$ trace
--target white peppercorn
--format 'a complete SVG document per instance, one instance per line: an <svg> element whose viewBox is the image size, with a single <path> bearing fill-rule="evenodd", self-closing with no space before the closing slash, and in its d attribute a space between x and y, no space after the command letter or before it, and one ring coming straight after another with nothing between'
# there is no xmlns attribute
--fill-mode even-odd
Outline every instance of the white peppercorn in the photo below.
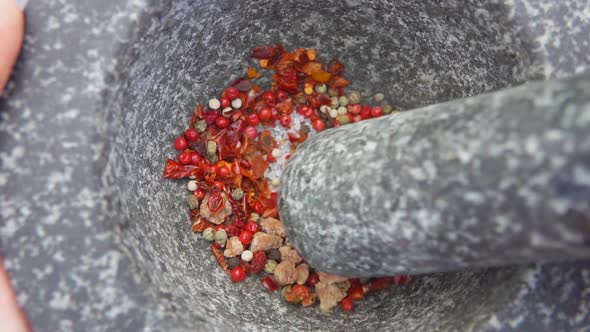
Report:
<svg viewBox="0 0 590 332"><path fill-rule="evenodd" d="M323 105L321 106L320 107L320 112L324 113L324 114L329 112L330 108L331 107L327 105Z"/></svg>
<svg viewBox="0 0 590 332"><path fill-rule="evenodd" d="M244 250L241 255L241 259L246 262L250 262L253 258L253 253L249 250Z"/></svg>
<svg viewBox="0 0 590 332"><path fill-rule="evenodd" d="M337 110L337 114L340 115L344 115L348 113L348 111L346 107L344 106L340 106Z"/></svg>
<svg viewBox="0 0 590 332"><path fill-rule="evenodd" d="M360 103L361 99L361 94L357 91L351 91L348 98L350 104L356 104Z"/></svg>
<svg viewBox="0 0 590 332"><path fill-rule="evenodd" d="M339 98L337 97L331 97L331 106L334 107L338 107L339 105Z"/></svg>
<svg viewBox="0 0 590 332"><path fill-rule="evenodd" d="M193 180L192 180L187 183L187 189L190 191L194 191L198 189L198 186L197 181Z"/></svg>
<svg viewBox="0 0 590 332"><path fill-rule="evenodd" d="M242 100L239 98L235 98L237 99L232 100L231 105L234 109L238 109L242 107Z"/></svg>
<svg viewBox="0 0 590 332"><path fill-rule="evenodd" d="M215 110L219 109L221 106L221 104L219 100L215 98L209 100L208 105L210 109Z"/></svg>
<svg viewBox="0 0 590 332"><path fill-rule="evenodd" d="M327 88L326 84L320 84L315 86L315 90L317 93L324 94L327 92Z"/></svg>
<svg viewBox="0 0 590 332"><path fill-rule="evenodd" d="M334 108L332 108L331 110L330 108L329 114L331 118L336 118L338 115L338 110Z"/></svg>

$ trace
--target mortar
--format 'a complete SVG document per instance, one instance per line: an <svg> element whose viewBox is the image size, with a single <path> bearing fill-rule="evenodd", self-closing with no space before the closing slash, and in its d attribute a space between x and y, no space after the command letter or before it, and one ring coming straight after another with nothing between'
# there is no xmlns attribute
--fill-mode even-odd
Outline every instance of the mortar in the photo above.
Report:
<svg viewBox="0 0 590 332"><path fill-rule="evenodd" d="M96 3L90 1L65 8L76 16L53 16L65 10L56 4L35 4L30 7L27 44L14 81L12 94L3 105L2 132L3 170L11 176L2 184L2 247L19 299L38 330L294 330L412 330L421 331L444 330L572 330L590 325L590 262L504 268L418 276L409 288L395 288L368 298L350 315L337 311L329 315L284 303L278 296L265 293L254 277L241 284L232 284L217 265L205 241L192 233L183 199L187 193L182 182L166 181L161 176L164 160L175 155L171 142L185 127L191 110L244 73L251 48L263 43L282 42L287 47L314 47L325 60L335 56L344 62L355 89L371 92L384 92L391 103L405 110L520 84L526 81L568 76L588 67L590 20L579 12L583 2L485 2L386 1L210 2L173 1L160 4L111 1ZM19 168L5 158L17 159L47 151L58 159L41 170L27 164ZM40 125L27 141L19 139L30 126ZM47 28L57 20L58 28Z"/></svg>

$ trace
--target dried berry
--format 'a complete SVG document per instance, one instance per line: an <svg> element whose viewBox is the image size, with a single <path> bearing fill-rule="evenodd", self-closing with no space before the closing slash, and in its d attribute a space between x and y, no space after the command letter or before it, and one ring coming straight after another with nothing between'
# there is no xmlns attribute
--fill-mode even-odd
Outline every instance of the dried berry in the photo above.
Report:
<svg viewBox="0 0 590 332"><path fill-rule="evenodd" d="M253 255L253 258L251 262L251 265L253 273L258 273L263 271L267 258L266 259L266 254L262 251L255 251Z"/></svg>

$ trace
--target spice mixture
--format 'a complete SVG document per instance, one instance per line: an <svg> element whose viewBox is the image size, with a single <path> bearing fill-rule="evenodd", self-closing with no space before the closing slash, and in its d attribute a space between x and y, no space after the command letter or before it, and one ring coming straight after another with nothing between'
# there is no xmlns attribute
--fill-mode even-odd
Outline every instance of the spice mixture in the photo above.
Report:
<svg viewBox="0 0 590 332"><path fill-rule="evenodd" d="M217 98L210 99L206 105L199 105L190 119L188 129L174 140L174 147L180 152L175 160L167 160L163 176L170 179L189 178L187 189L192 193L185 200L189 207L193 232L202 233L202 238L213 242L210 248L220 266L234 282L242 282L251 274L261 275L260 284L269 292L280 292L285 301L310 306L318 300L322 311L329 311L339 304L343 310L349 311L368 293L384 289L392 285L408 285L410 276L383 277L364 280L341 277L317 271L310 267L288 241L277 207L280 172L298 145L310 135L327 129L393 113L394 109L384 101L384 94L374 94L374 106L361 104L361 94L356 91L345 93L345 88L351 83L343 77L345 66L336 59L324 64L317 58L315 50L299 48L292 52L287 52L282 45L257 46L252 53L261 68L272 71L272 83L269 90L264 90L253 82L262 75L254 68L249 66L246 76L235 81Z"/></svg>

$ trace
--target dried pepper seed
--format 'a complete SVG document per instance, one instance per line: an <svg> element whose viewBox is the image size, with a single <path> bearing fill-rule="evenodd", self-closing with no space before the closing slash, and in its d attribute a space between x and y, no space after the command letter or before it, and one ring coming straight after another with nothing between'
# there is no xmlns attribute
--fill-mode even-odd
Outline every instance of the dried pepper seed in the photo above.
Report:
<svg viewBox="0 0 590 332"><path fill-rule="evenodd" d="M234 267L231 271L231 280L234 282L241 282L245 280L246 278L246 273L242 267L240 266L236 266L238 267Z"/></svg>
<svg viewBox="0 0 590 332"><path fill-rule="evenodd" d="M199 132L196 129L192 128L190 128L185 131L185 135L186 139L190 142L194 142L198 140L200 135L199 136Z"/></svg>
<svg viewBox="0 0 590 332"><path fill-rule="evenodd" d="M190 191L194 191L198 189L198 186L197 181L193 180L192 180L187 183L187 189Z"/></svg>
<svg viewBox="0 0 590 332"><path fill-rule="evenodd" d="M207 240L208 241L213 241L215 237L215 232L214 228L210 227L209 227L205 229L202 234L203 238Z"/></svg>
<svg viewBox="0 0 590 332"><path fill-rule="evenodd" d="M216 110L220 108L221 106L221 104L219 100L217 99L210 99L208 103L208 107L213 110Z"/></svg>
<svg viewBox="0 0 590 332"><path fill-rule="evenodd" d="M276 268L276 266L279 264L274 260L270 260L270 259L266 261L264 267L264 271L267 273L272 274Z"/></svg>
<svg viewBox="0 0 590 332"><path fill-rule="evenodd" d="M385 98L384 94L382 93L378 93L374 95L374 97L375 101L380 102L382 102Z"/></svg>
<svg viewBox="0 0 590 332"><path fill-rule="evenodd" d="M225 229L221 229L217 231L216 230L214 237L215 242L222 246L224 246L227 240L228 240L228 236L226 231Z"/></svg>
<svg viewBox="0 0 590 332"><path fill-rule="evenodd" d="M360 103L361 99L361 94L357 91L353 91L349 93L349 97L348 97L350 104L356 104Z"/></svg>
<svg viewBox="0 0 590 332"><path fill-rule="evenodd" d="M188 143L185 137L181 136L181 137L176 138L174 142L174 145L177 150L183 150L187 148L188 147Z"/></svg>
<svg viewBox="0 0 590 332"><path fill-rule="evenodd" d="M231 101L230 99L226 97L222 97L220 100L220 105L222 109L226 108L231 106Z"/></svg>
<svg viewBox="0 0 590 332"><path fill-rule="evenodd" d="M199 206L199 202L197 198L193 195L190 195L186 197L185 200L190 210L191 209L197 209Z"/></svg>
<svg viewBox="0 0 590 332"><path fill-rule="evenodd" d="M230 87L225 90L225 96L231 100L233 101L234 100L239 97L239 92L237 88L233 87Z"/></svg>
<svg viewBox="0 0 590 332"><path fill-rule="evenodd" d="M178 160L181 164L186 165L190 163L191 161L191 153L187 151L184 151L178 155Z"/></svg>
<svg viewBox="0 0 590 332"><path fill-rule="evenodd" d="M251 261L253 257L253 253L249 250L246 250L242 252L241 257L242 261L249 262Z"/></svg>

